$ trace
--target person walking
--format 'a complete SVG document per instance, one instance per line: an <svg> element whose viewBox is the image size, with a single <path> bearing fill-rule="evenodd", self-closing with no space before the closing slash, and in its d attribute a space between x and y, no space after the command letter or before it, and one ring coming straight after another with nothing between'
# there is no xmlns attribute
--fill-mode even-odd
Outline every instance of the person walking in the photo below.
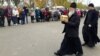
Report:
<svg viewBox="0 0 100 56"><path fill-rule="evenodd" d="M85 43L82 45L85 46L86 45L90 47L95 47L95 43L96 45L99 41L100 43L100 40L97 35L98 29L97 31L98 27L98 13L99 15L98 11L95 10L94 5L95 4L90 3L88 6L89 9L87 13L86 18L84 22L83 30L82 34L83 32L83 38Z"/></svg>
<svg viewBox="0 0 100 56"><path fill-rule="evenodd" d="M77 55L75 56L82 56L83 54L83 52L81 44L79 37L79 28L80 22L80 18L77 13L76 10L77 6L75 2L71 3L69 10L68 17L68 21L66 20L61 22L66 25L65 26L63 33L64 32L65 33L63 41L62 41L60 49L56 52L54 54L58 56L70 55L75 54Z"/></svg>

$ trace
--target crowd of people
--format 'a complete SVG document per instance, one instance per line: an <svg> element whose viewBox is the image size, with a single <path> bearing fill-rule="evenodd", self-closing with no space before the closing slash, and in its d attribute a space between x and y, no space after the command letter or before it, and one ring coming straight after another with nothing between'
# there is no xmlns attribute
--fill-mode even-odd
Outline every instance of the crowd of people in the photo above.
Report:
<svg viewBox="0 0 100 56"><path fill-rule="evenodd" d="M12 7L9 6L5 7L0 7L0 26L3 27L5 26L5 19L7 19L8 26L11 26L11 22L13 22L13 25L21 24L25 24L25 18L27 21L28 17L27 19L28 14L28 10L27 7L23 7L23 9L21 9L17 7ZM28 21L27 22L28 24Z"/></svg>
<svg viewBox="0 0 100 56"><path fill-rule="evenodd" d="M32 8L30 9L25 6L22 8L14 6L16 7L12 7L8 6L6 7L2 7L1 5L0 10L0 27L4 27L5 25L5 19L7 19L8 26L11 26L11 22L13 22L13 25L23 24L21 25L26 24L30 21L27 20L31 19L31 22L34 23L35 21L38 22L43 22L48 21L46 22L51 21L58 21L60 19L60 15L63 14L67 14L63 11L58 10L52 11L50 11L49 8L45 8L39 9L37 6L36 9Z"/></svg>
<svg viewBox="0 0 100 56"><path fill-rule="evenodd" d="M48 21L46 22L53 21L58 21L59 20L61 15L67 15L69 11L67 10L69 9L61 9L57 8L53 10L51 10L47 7L45 8L41 8L41 9L37 7L35 9L33 8L29 8L25 6L22 8L18 7L14 6L16 7L11 7L9 6L5 7L1 6L0 9L0 27L5 27L5 18L7 21L8 26L9 26L13 25L11 23L12 21L14 26L15 25L22 24L23 25L28 23L29 21L27 20L31 19L31 23L38 22L43 22ZM77 12L80 17L84 17L86 14L86 10L81 10L77 9ZM30 15L30 19L29 17Z"/></svg>

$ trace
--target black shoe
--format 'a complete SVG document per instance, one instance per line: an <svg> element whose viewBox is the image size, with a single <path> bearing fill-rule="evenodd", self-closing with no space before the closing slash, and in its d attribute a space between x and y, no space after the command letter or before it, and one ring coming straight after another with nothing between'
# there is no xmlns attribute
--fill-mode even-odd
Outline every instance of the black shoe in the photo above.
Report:
<svg viewBox="0 0 100 56"><path fill-rule="evenodd" d="M88 47L92 48L95 47L95 44L88 44Z"/></svg>
<svg viewBox="0 0 100 56"><path fill-rule="evenodd" d="M59 53L55 52L54 54L57 56L64 56Z"/></svg>
<svg viewBox="0 0 100 56"><path fill-rule="evenodd" d="M12 25L7 25L10 26Z"/></svg>
<svg viewBox="0 0 100 56"><path fill-rule="evenodd" d="M88 44L85 43L83 44L82 45L82 46L86 46Z"/></svg>
<svg viewBox="0 0 100 56"><path fill-rule="evenodd" d="M6 27L4 25L1 27Z"/></svg>
<svg viewBox="0 0 100 56"><path fill-rule="evenodd" d="M0 27L4 27L6 26L2 26Z"/></svg>
<svg viewBox="0 0 100 56"><path fill-rule="evenodd" d="M81 53L77 53L76 56L83 56L83 54Z"/></svg>

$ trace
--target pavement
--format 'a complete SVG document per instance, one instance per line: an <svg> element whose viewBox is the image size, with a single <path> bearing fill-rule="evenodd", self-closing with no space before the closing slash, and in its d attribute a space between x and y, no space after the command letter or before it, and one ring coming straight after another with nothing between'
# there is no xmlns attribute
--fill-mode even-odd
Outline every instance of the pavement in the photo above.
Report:
<svg viewBox="0 0 100 56"><path fill-rule="evenodd" d="M7 26L2 28L0 28L0 56L55 56L54 53L55 52L58 50L63 39L64 34L62 34L62 29L63 31L64 25L59 21L55 22L55 21L51 22L37 23L31 23L23 25L11 26L12 27ZM100 56L100 44L98 43L95 48L93 48L83 47L84 55L82 56ZM81 21L80 28L80 32L79 30L80 34L79 35L82 43L84 43L82 36L82 29L84 18ZM100 38L100 21L99 19L98 35ZM71 55L74 56L76 55Z"/></svg>

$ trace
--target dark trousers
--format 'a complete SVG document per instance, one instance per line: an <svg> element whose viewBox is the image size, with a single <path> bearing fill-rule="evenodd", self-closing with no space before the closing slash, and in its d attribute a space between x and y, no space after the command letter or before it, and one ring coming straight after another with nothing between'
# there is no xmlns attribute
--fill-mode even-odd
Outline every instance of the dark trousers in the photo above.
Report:
<svg viewBox="0 0 100 56"><path fill-rule="evenodd" d="M17 21L17 16L12 16L12 18L13 24L17 24L18 22L17 23L18 19Z"/></svg>
<svg viewBox="0 0 100 56"><path fill-rule="evenodd" d="M69 54L67 55L76 54L77 52L83 54L83 52L81 44L79 37L67 37L65 33L65 36L61 44L61 46L58 52L59 53L62 55Z"/></svg>
<svg viewBox="0 0 100 56"><path fill-rule="evenodd" d="M34 16L31 16L31 23L34 23Z"/></svg>
<svg viewBox="0 0 100 56"><path fill-rule="evenodd" d="M44 22L44 17L45 16L41 15L40 22Z"/></svg>
<svg viewBox="0 0 100 56"><path fill-rule="evenodd" d="M5 20L4 16L1 16L0 19L0 26L4 27Z"/></svg>
<svg viewBox="0 0 100 56"><path fill-rule="evenodd" d="M0 26L2 26L2 18L0 16Z"/></svg>
<svg viewBox="0 0 100 56"><path fill-rule="evenodd" d="M36 22L40 22L40 16L37 16L36 18Z"/></svg>
<svg viewBox="0 0 100 56"><path fill-rule="evenodd" d="M45 21L49 21L50 19L50 17L49 16L45 16Z"/></svg>
<svg viewBox="0 0 100 56"><path fill-rule="evenodd" d="M11 26L11 22L12 18L11 17L7 17L8 26Z"/></svg>
<svg viewBox="0 0 100 56"><path fill-rule="evenodd" d="M23 15L21 18L21 24L25 24L25 17Z"/></svg>
<svg viewBox="0 0 100 56"><path fill-rule="evenodd" d="M17 21L19 25L20 23L20 17L17 17Z"/></svg>

